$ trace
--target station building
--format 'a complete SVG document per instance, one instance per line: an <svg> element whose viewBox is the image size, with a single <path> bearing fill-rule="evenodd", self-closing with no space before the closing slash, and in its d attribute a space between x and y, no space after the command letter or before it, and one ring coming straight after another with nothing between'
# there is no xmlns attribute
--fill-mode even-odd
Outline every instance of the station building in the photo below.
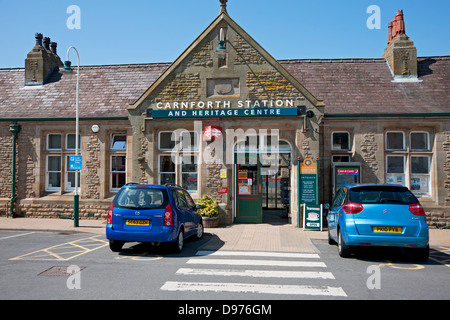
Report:
<svg viewBox="0 0 450 320"><path fill-rule="evenodd" d="M84 159L81 173L69 170L69 156L75 154L75 110L77 67L73 66L74 72L62 72L63 64L56 51L57 44L37 33L36 44L26 57L24 67L0 70L0 212L5 215L48 218L72 215L75 179L79 179L80 219L105 219L114 194L126 183L166 184L173 183L186 187L195 200L207 193L220 202L220 220L221 224L264 222L266 213L289 205L287 223L302 226L299 177L300 164L307 159L317 164L318 175L317 196L320 203L331 202L341 174L352 180L355 175L360 182L399 183L408 186L419 198L427 213L430 226L450 225L450 56L418 57L413 41L406 35L403 14L400 10L387 30L389 42L381 58L367 59L310 59L276 60L227 14L226 1L222 0L220 14L173 63L81 66L79 72L80 153Z"/></svg>

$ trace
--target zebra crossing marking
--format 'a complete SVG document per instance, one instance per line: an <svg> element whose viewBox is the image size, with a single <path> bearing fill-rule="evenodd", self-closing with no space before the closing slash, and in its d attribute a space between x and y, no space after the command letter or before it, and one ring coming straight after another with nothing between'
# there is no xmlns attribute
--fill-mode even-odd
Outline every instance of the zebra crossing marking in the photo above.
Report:
<svg viewBox="0 0 450 320"><path fill-rule="evenodd" d="M282 295L307 295L330 296L340 296L345 297L347 296L343 289L339 287L300 285L279 285L263 284L241 283L229 283L207 282L189 282L167 281L161 288L161 290L170 291L185 291L204 292L209 291L220 292L243 293L275 294Z"/></svg>

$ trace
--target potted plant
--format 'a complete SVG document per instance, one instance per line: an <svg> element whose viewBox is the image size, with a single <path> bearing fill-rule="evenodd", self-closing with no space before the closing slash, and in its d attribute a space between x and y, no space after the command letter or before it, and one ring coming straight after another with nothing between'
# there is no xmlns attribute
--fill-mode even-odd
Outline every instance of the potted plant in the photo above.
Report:
<svg viewBox="0 0 450 320"><path fill-rule="evenodd" d="M218 201L210 196L206 194L199 199L197 203L200 207L197 212L203 217L203 226L206 228L218 227L219 223L219 217L218 219L219 210Z"/></svg>

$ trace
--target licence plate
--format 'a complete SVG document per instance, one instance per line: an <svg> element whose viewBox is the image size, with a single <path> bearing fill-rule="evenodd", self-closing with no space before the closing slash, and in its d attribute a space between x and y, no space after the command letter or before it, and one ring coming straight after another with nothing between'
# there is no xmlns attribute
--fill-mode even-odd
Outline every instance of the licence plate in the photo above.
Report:
<svg viewBox="0 0 450 320"><path fill-rule="evenodd" d="M383 227L385 226L381 227L377 226L378 227L374 227L374 232L379 233L401 233L401 227L387 227L389 226Z"/></svg>
<svg viewBox="0 0 450 320"><path fill-rule="evenodd" d="M131 219L127 219L126 221L126 225L130 225L143 226L149 226L149 220L139 220Z"/></svg>

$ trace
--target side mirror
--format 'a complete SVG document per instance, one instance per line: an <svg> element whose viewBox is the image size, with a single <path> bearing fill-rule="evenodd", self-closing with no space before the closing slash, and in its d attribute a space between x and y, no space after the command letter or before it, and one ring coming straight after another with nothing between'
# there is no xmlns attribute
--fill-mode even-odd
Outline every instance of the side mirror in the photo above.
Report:
<svg viewBox="0 0 450 320"><path fill-rule="evenodd" d="M194 209L194 210L198 211L197 210L202 208L202 206L198 204L197 203Z"/></svg>

